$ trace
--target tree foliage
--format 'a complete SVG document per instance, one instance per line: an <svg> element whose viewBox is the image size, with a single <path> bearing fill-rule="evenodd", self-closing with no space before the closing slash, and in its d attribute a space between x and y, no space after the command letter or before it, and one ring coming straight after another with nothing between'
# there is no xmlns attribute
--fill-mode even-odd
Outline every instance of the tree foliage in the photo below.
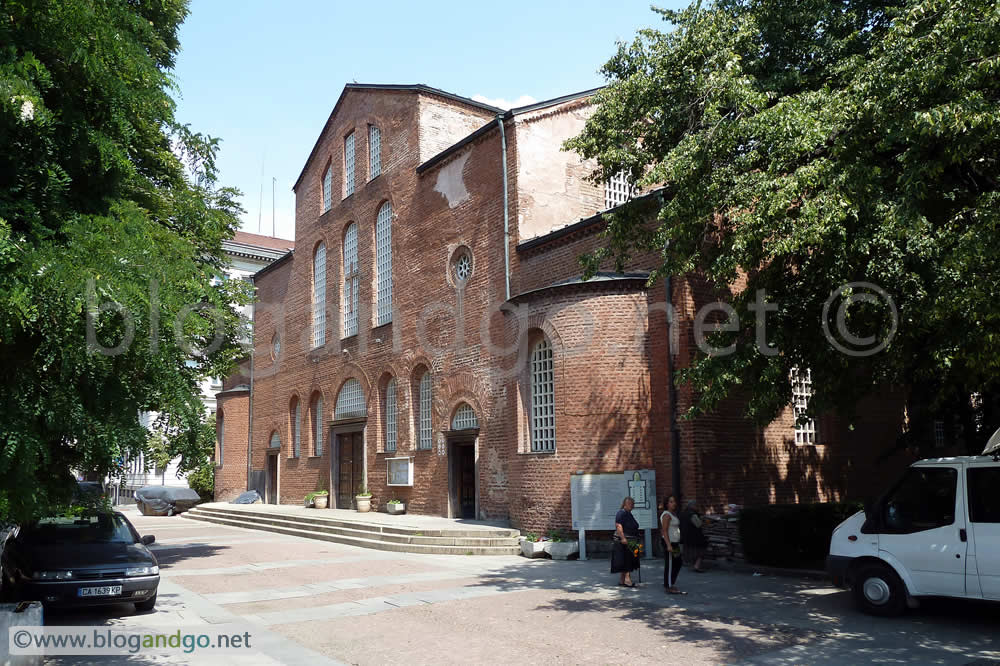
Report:
<svg viewBox="0 0 1000 666"><path fill-rule="evenodd" d="M789 371L794 367L811 368L815 393L812 409L849 408L877 385L912 386L932 409L979 392L995 395L1000 359L1000 232L1000 6L993 0L850 0L718 0L679 11L656 10L673 30L642 30L631 43L622 43L603 71L610 84L597 94L597 107L582 133L566 145L598 163L596 182L623 171L641 188L663 187L654 220L629 210L609 216L606 247L584 260L590 270L612 258L621 265L637 252L660 251L664 260L655 275L699 273L735 307L740 326L713 336L718 347L737 342L734 354L702 354L678 375L698 390L691 416L712 409L735 392L748 398L747 413L765 423L790 403ZM871 282L889 294L896 309L857 298L860 286L835 299L824 320L824 304L845 284ZM751 306L762 288L777 310L766 313L766 346L755 344L757 313ZM834 316L844 304L844 331L890 343L877 354L839 334ZM834 338L851 353L837 351L824 331L825 320Z"/></svg>
<svg viewBox="0 0 1000 666"><path fill-rule="evenodd" d="M147 446L148 431L139 423L140 411L160 412L162 434L172 438L199 428L204 414L198 384L206 377L224 375L242 352L236 341L242 332L236 307L250 298L242 284L214 280L226 268L221 243L238 228L238 191L217 186L215 160L219 142L175 122L171 70L179 47L177 31L187 12L186 0L139 3L122 0L9 0L0 7L0 489L13 516L22 518L67 495L73 472L107 475Z"/></svg>

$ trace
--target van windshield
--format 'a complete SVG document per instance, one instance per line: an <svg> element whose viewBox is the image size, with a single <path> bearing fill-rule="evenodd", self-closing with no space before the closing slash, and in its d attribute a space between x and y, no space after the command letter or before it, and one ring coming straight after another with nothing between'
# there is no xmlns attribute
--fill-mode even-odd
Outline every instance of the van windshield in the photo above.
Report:
<svg viewBox="0 0 1000 666"><path fill-rule="evenodd" d="M957 469L950 467L911 467L901 481L887 497L883 505L882 522L887 532L896 533L911 533L945 526L954 523L955 513L957 478Z"/></svg>

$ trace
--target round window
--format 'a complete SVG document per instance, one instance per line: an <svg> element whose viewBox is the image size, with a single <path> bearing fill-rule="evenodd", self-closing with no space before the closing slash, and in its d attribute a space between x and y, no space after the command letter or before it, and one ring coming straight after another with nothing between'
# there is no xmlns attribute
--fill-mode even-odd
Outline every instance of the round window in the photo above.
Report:
<svg viewBox="0 0 1000 666"><path fill-rule="evenodd" d="M462 284L468 280L472 271L472 266L471 259L468 253L463 252L456 257L454 264L454 276L457 284Z"/></svg>

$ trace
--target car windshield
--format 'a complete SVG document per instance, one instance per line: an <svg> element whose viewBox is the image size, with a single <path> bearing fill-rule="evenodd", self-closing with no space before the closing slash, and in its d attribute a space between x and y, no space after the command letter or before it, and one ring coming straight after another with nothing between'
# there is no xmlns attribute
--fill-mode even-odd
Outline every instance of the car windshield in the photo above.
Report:
<svg viewBox="0 0 1000 666"><path fill-rule="evenodd" d="M106 514L95 514L97 515L75 517L65 516L43 518L30 526L25 536L31 542L48 545L65 544L115 543L131 544L135 542L132 532L124 519L120 515Z"/></svg>

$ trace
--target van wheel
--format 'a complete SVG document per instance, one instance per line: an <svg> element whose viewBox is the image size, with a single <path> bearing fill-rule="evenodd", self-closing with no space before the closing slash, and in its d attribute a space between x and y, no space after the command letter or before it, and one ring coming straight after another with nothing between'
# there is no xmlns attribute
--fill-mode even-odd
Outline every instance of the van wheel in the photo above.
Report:
<svg viewBox="0 0 1000 666"><path fill-rule="evenodd" d="M894 571L886 565L875 564L861 566L854 577L853 592L857 606L861 611L871 615L884 616L895 616L901 614L906 606L906 592L902 582Z"/></svg>

